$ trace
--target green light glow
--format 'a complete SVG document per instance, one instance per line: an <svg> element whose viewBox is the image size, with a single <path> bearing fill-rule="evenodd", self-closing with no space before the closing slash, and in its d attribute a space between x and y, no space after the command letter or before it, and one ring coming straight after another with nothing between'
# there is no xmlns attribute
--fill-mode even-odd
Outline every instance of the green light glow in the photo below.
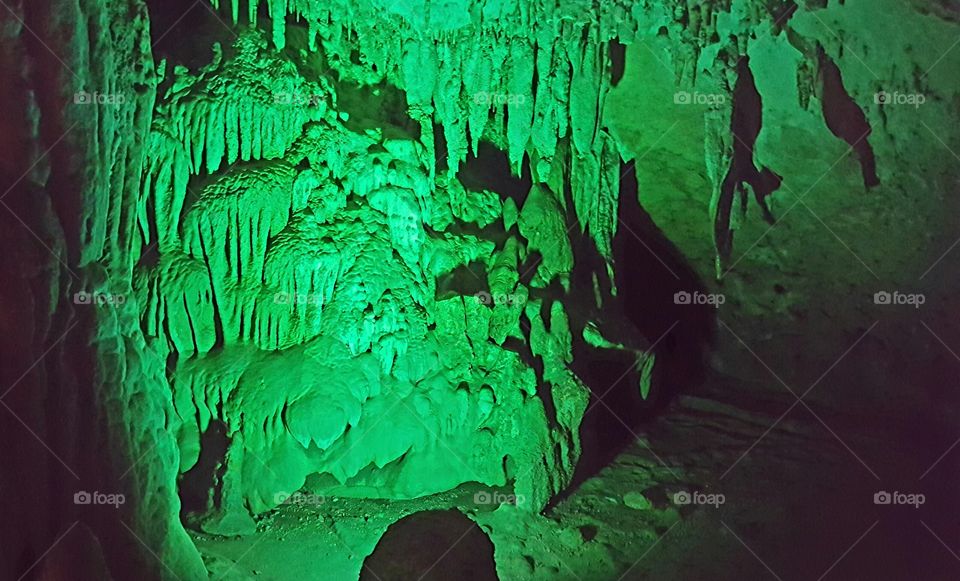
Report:
<svg viewBox="0 0 960 581"><path fill-rule="evenodd" d="M778 402L740 368L774 355L804 372L844 335L874 327L861 316L877 305L921 307L927 295L900 284L911 269L932 288L944 280L956 236L946 188L953 183L957 92L956 10L937 0L673 0L200 0L12 0L0 8L4 176L0 221L4 341L0 433L10 435L0 481L15 518L0 519L0 531L15 539L0 551L0 578L29 578L29 562L52 552L37 578L74 578L72 551L98 558L114 578L225 579L250 550L267 578L312 578L311 561L330 563L331 578L355 578L385 530L478 527L472 541L505 578L606 580L628 572L653 579L685 558L676 548L645 570L632 568L690 509L668 499L693 489L703 463L721 461ZM896 340L883 337L844 361L876 376ZM729 554L711 529L697 567ZM794 350L786 328L802 324L821 334ZM851 381L877 409L900 413L869 397L899 393ZM926 354L890 376L899 380L928 365ZM668 441L680 429L707 435L693 443ZM420 549L385 545L387 562ZM799 461L770 473L807 475ZM674 415L644 435L642 420ZM109 510L88 499L124 497ZM840 305L863 291L874 303ZM756 343L742 358L729 351Z"/></svg>
<svg viewBox="0 0 960 581"><path fill-rule="evenodd" d="M256 30L248 30L197 73L176 66L149 138L153 153L145 182L148 197L140 218L144 246L157 242L160 257L139 274L148 334L167 338L179 358L171 377L185 486L218 491L196 510L205 531L226 534L253 532L253 516L276 507L283 496L307 486L313 493L402 499L442 492L468 482L511 487L530 501L523 508L538 511L565 485L579 457L579 421L586 407L587 389L566 367L572 358L571 331L562 302L550 299L548 320L529 290L559 281L566 288L574 261L567 233L565 203L548 184L537 184L520 201L483 188L464 189L455 175L435 174L429 145L388 120L405 111L360 111L376 117L362 129L338 105L338 88L321 76L310 82ZM213 469L200 461L216 426L223 431L224 456ZM548 418L531 357L539 359L552 411ZM533 252L540 256L529 284L519 280ZM529 341L529 356L504 346L509 338ZM372 91L385 94L392 89L377 85Z"/></svg>

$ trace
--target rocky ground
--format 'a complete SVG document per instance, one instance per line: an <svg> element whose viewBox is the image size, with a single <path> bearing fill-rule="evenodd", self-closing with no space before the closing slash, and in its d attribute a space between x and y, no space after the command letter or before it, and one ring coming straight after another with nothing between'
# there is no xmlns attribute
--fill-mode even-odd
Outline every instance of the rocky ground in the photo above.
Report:
<svg viewBox="0 0 960 581"><path fill-rule="evenodd" d="M507 505L494 512L476 512L471 489L407 503L326 498L324 503L283 507L261 521L257 535L232 540L195 536L215 579L353 579L387 526L408 512L457 505L469 512L494 539L500 578L592 580L625 579L954 579L957 575L958 503L951 482L955 482L957 463L947 453L953 442L917 416L881 417L827 403L801 404L773 377L766 383L735 377L715 378L695 396L681 397L662 418L643 428L643 435L612 464L545 515L529 515ZM876 505L873 496L880 491L925 495L922 506ZM821 384L825 391L850 375L841 361ZM683 505L682 494L687 493L692 503Z"/></svg>

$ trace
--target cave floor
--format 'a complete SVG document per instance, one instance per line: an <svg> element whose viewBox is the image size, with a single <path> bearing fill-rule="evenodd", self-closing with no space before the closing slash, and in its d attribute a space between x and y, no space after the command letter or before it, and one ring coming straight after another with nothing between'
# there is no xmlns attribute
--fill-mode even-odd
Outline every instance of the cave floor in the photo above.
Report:
<svg viewBox="0 0 960 581"><path fill-rule="evenodd" d="M256 535L231 539L194 535L214 579L356 579L365 558L389 524L412 511L454 506L473 511L474 519L489 531L496 548L498 571L502 579L551 579L587 581L617 579L956 579L960 574L960 559L956 559L958 502L948 483L954 462L936 462L947 446L935 450L917 415L899 414L899 420L811 397L800 403L774 378L768 383L727 376L712 379L694 395L678 398L663 416L642 427L641 438L544 516L526 514L507 504L495 511L477 513L470 488L407 502L327 498L321 504L284 506L261 519ZM926 503L921 507L875 505L874 494L881 490L926 494ZM701 504L677 505L674 493L700 493Z"/></svg>

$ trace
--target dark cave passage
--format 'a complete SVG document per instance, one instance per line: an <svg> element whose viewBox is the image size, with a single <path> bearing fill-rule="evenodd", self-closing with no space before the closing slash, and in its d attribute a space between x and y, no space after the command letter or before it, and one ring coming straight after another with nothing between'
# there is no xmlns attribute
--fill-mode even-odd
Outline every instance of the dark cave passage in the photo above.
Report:
<svg viewBox="0 0 960 581"><path fill-rule="evenodd" d="M190 0L151 0L145 3L149 11L151 44L158 57L170 59L172 65L181 65L197 69L209 63L212 49L212 40L220 43L222 48L229 53L232 41L237 35L227 26L225 17L217 14L212 6Z"/></svg>
<svg viewBox="0 0 960 581"><path fill-rule="evenodd" d="M663 379L669 395L694 388L703 378L706 371L706 358L716 339L716 308L708 304L686 304L678 300L678 293L707 295L709 290L697 272L682 253L664 234L641 206L635 170L631 167L622 174L619 218L622 227L614 240L614 258L616 266L618 295L627 318L637 327L650 343L656 343L655 352L665 375Z"/></svg>
<svg viewBox="0 0 960 581"><path fill-rule="evenodd" d="M686 304L677 301L678 293L705 295L709 290L684 256L669 240L641 207L635 168L626 163L621 166L621 186L619 208L620 227L614 240L614 258L617 295L610 298L598 316L601 331L622 340L637 332L652 349L654 360L649 396L643 399L640 392L641 369L634 353L594 347L575 334L573 368L591 389L591 398L582 429L584 453L571 486L575 487L605 467L625 448L634 442L643 421L656 417L676 395L694 390L707 375L707 358L716 338L716 308L706 304ZM591 273L602 272L602 261L588 240L581 239L573 285L590 285Z"/></svg>
<svg viewBox="0 0 960 581"><path fill-rule="evenodd" d="M479 581L498 581L494 558L494 547L487 535L469 518L456 510L419 512L405 517L390 525L379 541L373 552L364 562L360 577L361 581L406 581L412 579L421 579L427 581L444 581L452 579L469 579Z"/></svg>
<svg viewBox="0 0 960 581"><path fill-rule="evenodd" d="M198 460L192 468L179 477L179 492L181 500L181 518L190 523L194 517L203 515L220 507L222 501L221 492L223 472L228 446L226 427L221 421L212 421L202 436Z"/></svg>
<svg viewBox="0 0 960 581"><path fill-rule="evenodd" d="M523 203L533 184L529 164L529 159L525 157L522 166L520 175L516 177L510 163L508 154L489 142L480 141L476 157L471 152L457 174L458 180L469 191L489 190L500 194L504 199L512 198L519 208ZM446 150L444 140L438 140L438 158L445 160L446 156L440 153ZM447 167L446 162L437 169Z"/></svg>

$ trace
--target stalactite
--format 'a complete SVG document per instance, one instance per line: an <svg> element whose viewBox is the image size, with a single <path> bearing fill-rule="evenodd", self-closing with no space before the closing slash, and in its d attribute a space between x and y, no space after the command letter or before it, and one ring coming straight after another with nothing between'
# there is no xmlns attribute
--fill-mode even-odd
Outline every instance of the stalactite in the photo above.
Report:
<svg viewBox="0 0 960 581"><path fill-rule="evenodd" d="M694 78L701 48L717 25L711 12L696 6L689 13L667 14L655 3L605 5L596 16L553 3L486 4L477 14L431 5L422 12L398 12L385 21L365 6L325 6L269 0L271 49L262 33L244 32L226 60L219 56L197 72L176 69L150 138L157 153L143 179L147 196L137 211L144 239L155 234L166 257L145 279L150 281L147 330L167 337L176 351L199 359L176 370L177 408L185 415L184 440L199 438L214 418L227 424L230 438L223 504L207 515L207 531L244 532L251 526L243 505L255 513L272 508L271 490L303 486L307 474L325 474L343 486L365 486L393 497L424 494L470 480L504 484L503 457L508 455L533 467L513 484L541 506L568 481L580 450L576 434L586 403L586 388L569 369L573 342L567 312L559 301L543 302L558 287L567 293L574 255L569 241L574 217L610 267L620 191L621 144L601 123L611 75L609 39L635 33L644 19L666 23L670 35L686 17L697 22L674 59L681 76ZM340 80L379 92L388 84L400 87L418 141L377 129L361 131L337 106L335 85L321 78L307 81L277 48L318 50ZM529 162L534 184L519 210L514 199L466 188L456 180L462 166L483 140L502 150L516 174ZM430 481L421 475L445 463L429 434L493 451L471 459L468 468L448 466L443 479ZM374 425L396 403L435 417L429 431L395 417L390 438ZM530 344L531 353L543 361L542 380L554 394L550 409L537 397L537 372L504 345L509 338ZM497 243L457 231L465 224L503 230ZM244 462L249 452L270 459L283 475L280 479ZM285 37L288 14L307 22L306 38ZM332 369L366 379L367 392L335 380ZM522 281L521 263L540 256L532 281ZM296 373L275 367L292 356L305 361ZM523 441L510 437L522 425L539 427ZM366 434L373 442L355 450L352 443ZM203 407L195 426L190 406ZM514 34L502 34L506 23L514 23ZM443 23L414 30L417 22Z"/></svg>
<svg viewBox="0 0 960 581"><path fill-rule="evenodd" d="M636 29L637 24L630 24L639 9L616 3L605 5L596 19L587 11L548 2L518 3L501 6L484 5L479 21L451 6L428 5L426 15L409 15L409 19L380 19L369 7L340 5L319 7L282 0L267 0L275 47L285 46L283 20L287 12L308 21L310 39L318 38L334 67L359 80L363 75L351 61L352 50L357 49L367 68L375 64L378 78L386 77L404 88L409 108L423 126L424 144L432 153L432 134L428 117L440 123L447 143L449 172L455 173L465 157L467 143L475 154L480 140L503 134L511 162L518 167L525 153L532 153L543 162L540 170L546 172L555 154L557 142L571 131L576 151L582 156L592 156L602 149L595 146L604 97L609 84L605 67L607 41L627 29ZM425 35L414 26L415 19L427 17L439 27ZM583 183L597 183L596 175L601 169L591 162L576 165L589 171ZM241 159L261 157L255 152L241 155ZM490 128L491 118L505 126ZM503 29L518 31L510 36L499 33ZM391 33L371 28L391 27ZM649 12L651 4L645 2L643 9ZM608 241L599 245L608 249Z"/></svg>
<svg viewBox="0 0 960 581"><path fill-rule="evenodd" d="M570 272L573 267L573 257L562 210L559 201L554 193L543 186L535 185L527 197L518 219L519 231L528 241L528 247L531 251L540 253L542 257L537 268L536 275L532 284L536 286L548 286L554 278Z"/></svg>

